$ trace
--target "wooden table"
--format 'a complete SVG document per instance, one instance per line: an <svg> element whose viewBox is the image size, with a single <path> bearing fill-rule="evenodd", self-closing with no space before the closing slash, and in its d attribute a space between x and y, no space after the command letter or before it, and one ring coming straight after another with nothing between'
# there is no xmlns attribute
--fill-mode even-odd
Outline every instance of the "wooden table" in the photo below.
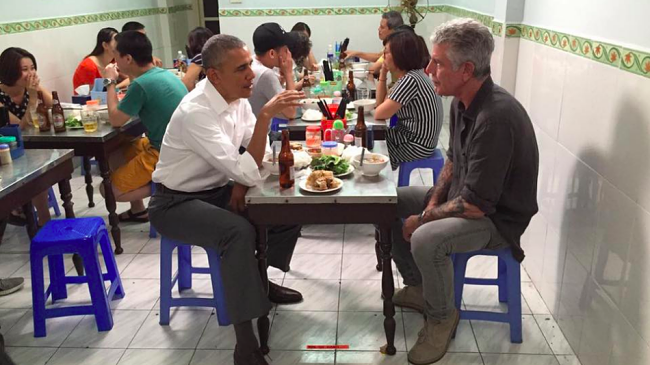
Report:
<svg viewBox="0 0 650 365"><path fill-rule="evenodd" d="M74 169L72 161L73 151L68 149L38 150L26 150L24 155L14 160L12 164L0 166L0 175L2 179L0 183L0 238L4 232L8 218L13 209L22 206L27 222L27 232L30 239L35 236L38 228L33 212L32 199L41 192L46 191L54 184L58 184L65 212L66 218L75 218L73 208L70 179ZM73 259L78 273L83 274L83 267L79 256Z"/></svg>
<svg viewBox="0 0 650 365"><path fill-rule="evenodd" d="M396 351L394 344L396 325L394 318L395 310L392 300L394 292L394 283L391 259L392 240L391 233L391 225L396 215L397 205L397 191L392 171L388 165L377 177L367 177L356 171L350 176L343 178L343 188L337 192L329 194L315 194L304 192L298 187L299 179L291 189L280 190L278 176L270 176L262 185L250 189L246 196L248 216L257 229L257 256L260 273L268 291L267 262L266 258L267 244L267 228L272 225L299 224L376 224L379 228L378 247L380 248L383 267L382 274L382 292L384 299L384 325L387 342L387 353L393 355ZM268 353L269 316L263 316L257 320L262 351ZM373 151L387 155L387 149L384 141L377 141Z"/></svg>
<svg viewBox="0 0 650 365"><path fill-rule="evenodd" d="M82 156L85 172L86 191L89 199L89 207L94 207L92 180L90 164L90 158L95 157L98 163L102 179L102 183L105 194L105 202L109 215L109 222L111 226L111 234L116 247L114 252L120 255L123 251L121 244L121 233L118 225L119 221L116 211L116 201L112 190L111 175L108 159L110 154L120 148L124 144L143 134L145 130L140 120L136 119L126 124L120 128L116 128L101 122L97 131L92 133L87 133L82 129L68 130L62 133L42 132L32 128L23 132L23 138L26 149L59 149L66 148L73 149L76 156Z"/></svg>

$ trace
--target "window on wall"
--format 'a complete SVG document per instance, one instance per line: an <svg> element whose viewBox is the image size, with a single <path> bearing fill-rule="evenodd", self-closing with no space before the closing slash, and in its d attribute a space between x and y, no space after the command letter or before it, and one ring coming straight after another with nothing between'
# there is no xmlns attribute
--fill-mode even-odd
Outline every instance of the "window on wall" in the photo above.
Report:
<svg viewBox="0 0 650 365"><path fill-rule="evenodd" d="M219 13L219 7L218 0L199 0L202 5L202 20L203 26L211 30L215 34L220 34Z"/></svg>

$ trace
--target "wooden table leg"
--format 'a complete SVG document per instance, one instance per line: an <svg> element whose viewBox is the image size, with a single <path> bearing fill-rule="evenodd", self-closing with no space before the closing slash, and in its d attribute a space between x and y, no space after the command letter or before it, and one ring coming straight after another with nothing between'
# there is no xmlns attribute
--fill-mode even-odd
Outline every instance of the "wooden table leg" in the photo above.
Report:
<svg viewBox="0 0 650 365"><path fill-rule="evenodd" d="M257 226L257 251L256 256L258 260L258 266L264 289L268 296L269 287L267 269L267 246L268 232L266 226ZM266 356L270 351L268 344L270 322L267 313L266 315L259 317L257 323L261 350Z"/></svg>
<svg viewBox="0 0 650 365"><path fill-rule="evenodd" d="M375 250L377 261L376 270L381 272L382 271L382 267L381 250L379 236L379 228L375 228L375 242L376 240L375 246Z"/></svg>
<svg viewBox="0 0 650 365"><path fill-rule="evenodd" d="M109 213L109 222L111 226L111 234L116 247L115 250L115 254L120 254L124 252L121 245L121 233L118 225L119 223L118 216L116 212L116 201L113 193L110 173L111 173L108 161L108 156L104 155L97 155L96 158L98 162L102 179L102 184L104 189L105 201L107 209Z"/></svg>
<svg viewBox="0 0 650 365"><path fill-rule="evenodd" d="M95 206L93 199L93 191L92 180L91 167L90 160L91 156L83 156L82 159L85 175L84 177L86 185L86 191L89 201L88 206L92 208Z"/></svg>
<svg viewBox="0 0 650 365"><path fill-rule="evenodd" d="M392 247L392 243L391 228L390 224L385 224L379 226L379 235L383 270L382 271L382 293L384 298L383 311L385 317L384 322L384 327L386 335L387 343L385 351L389 355L395 355L396 351L394 343L396 328L396 322L394 318L395 312L395 307L392 300L394 293L394 281L391 261L392 257L391 251Z"/></svg>
<svg viewBox="0 0 650 365"><path fill-rule="evenodd" d="M70 184L70 178L60 181L58 184L61 199L62 199L66 218L70 219L75 217L73 206L71 189ZM80 255L75 253L72 258L75 269L78 275L81 276L84 274L84 268L83 261Z"/></svg>
<svg viewBox="0 0 650 365"><path fill-rule="evenodd" d="M31 200L22 206L24 216L25 214L27 224L26 227L28 235L30 240L34 238L38 230L37 223L34 214L34 209Z"/></svg>

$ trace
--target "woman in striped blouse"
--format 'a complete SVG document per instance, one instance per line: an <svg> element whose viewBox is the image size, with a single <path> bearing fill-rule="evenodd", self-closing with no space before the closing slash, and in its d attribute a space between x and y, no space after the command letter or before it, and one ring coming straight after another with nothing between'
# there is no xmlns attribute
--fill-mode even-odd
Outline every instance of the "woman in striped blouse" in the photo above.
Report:
<svg viewBox="0 0 650 365"><path fill-rule="evenodd" d="M392 170L396 170L400 163L431 157L437 145L443 122L443 109L441 99L435 92L433 83L424 72L430 58L426 44L423 39L411 30L401 30L390 35L385 42L384 62L377 85L377 106L375 112L375 119L389 119L396 114L398 121L396 127L387 130L386 138ZM393 79L398 79L387 96L386 78L389 71Z"/></svg>

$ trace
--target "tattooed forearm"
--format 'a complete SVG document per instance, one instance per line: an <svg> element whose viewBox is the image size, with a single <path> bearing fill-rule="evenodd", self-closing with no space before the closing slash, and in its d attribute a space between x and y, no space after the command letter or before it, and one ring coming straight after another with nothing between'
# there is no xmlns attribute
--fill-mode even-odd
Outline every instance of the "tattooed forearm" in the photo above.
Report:
<svg viewBox="0 0 650 365"><path fill-rule="evenodd" d="M429 203L429 207L437 206L444 203L447 199L448 193L451 186L452 179L453 175L453 164L451 160L447 160L439 176Z"/></svg>
<svg viewBox="0 0 650 365"><path fill-rule="evenodd" d="M475 219L482 218L485 214L477 207L467 202L460 196L444 204L435 207L435 208L427 210L423 218L423 223L435 220L452 217L457 217L471 219Z"/></svg>

